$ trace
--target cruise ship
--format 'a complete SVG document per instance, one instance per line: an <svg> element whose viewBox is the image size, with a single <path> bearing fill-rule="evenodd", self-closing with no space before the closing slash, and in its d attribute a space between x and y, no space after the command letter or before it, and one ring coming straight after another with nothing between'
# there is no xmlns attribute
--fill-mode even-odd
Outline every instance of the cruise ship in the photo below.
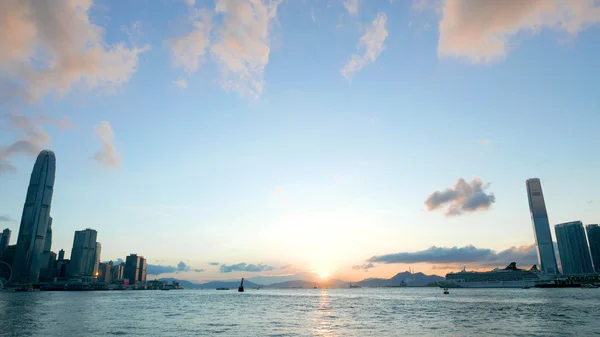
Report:
<svg viewBox="0 0 600 337"><path fill-rule="evenodd" d="M523 288L534 287L538 282L546 281L546 277L539 271L536 265L527 270L517 268L516 263L512 261L506 268L502 269L497 268L491 271L485 272L478 272L462 270L456 273L447 273L445 282L441 285L447 287L470 288Z"/></svg>

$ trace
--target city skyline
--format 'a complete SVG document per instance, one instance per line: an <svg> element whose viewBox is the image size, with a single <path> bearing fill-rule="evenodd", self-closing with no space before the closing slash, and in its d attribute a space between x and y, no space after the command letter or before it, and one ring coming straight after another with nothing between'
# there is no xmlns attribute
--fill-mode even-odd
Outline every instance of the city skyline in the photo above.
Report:
<svg viewBox="0 0 600 337"><path fill-rule="evenodd" d="M17 26L0 24L15 40L0 36L2 80L7 86L0 97L0 229L9 228L16 243L32 165L39 150L52 149L59 158L53 197L51 233L53 252L63 248L69 258L74 232L88 227L97 230L104 262L143 252L149 272L163 272L159 276L198 280L309 273L350 280L390 276L407 269L441 275L453 269L503 267L510 256L522 265L537 261L525 180L538 176L543 182L552 240L556 242L554 225L579 220L585 225L600 222L596 197L600 184L596 172L600 159L592 155L600 144L594 127L600 123L596 94L599 21L583 14L599 9L593 2L582 2L579 9L565 1L547 2L545 7L506 6L504 11L490 10L488 1L476 9L491 16L470 26L463 20L471 15L461 1L356 1L356 7L344 6L344 1L156 1L145 3L100 1L58 1L53 9L32 1L0 2L0 13L54 13L41 21L41 15L13 15ZM62 32L55 40L43 32Z"/></svg>

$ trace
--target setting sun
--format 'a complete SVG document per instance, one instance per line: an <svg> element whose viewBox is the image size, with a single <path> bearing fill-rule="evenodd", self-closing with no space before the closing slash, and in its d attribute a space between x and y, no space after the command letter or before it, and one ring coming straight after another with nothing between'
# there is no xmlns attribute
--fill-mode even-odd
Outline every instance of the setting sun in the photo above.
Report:
<svg viewBox="0 0 600 337"><path fill-rule="evenodd" d="M322 279L326 279L328 277L329 273L326 271L319 271L318 273L319 275Z"/></svg>

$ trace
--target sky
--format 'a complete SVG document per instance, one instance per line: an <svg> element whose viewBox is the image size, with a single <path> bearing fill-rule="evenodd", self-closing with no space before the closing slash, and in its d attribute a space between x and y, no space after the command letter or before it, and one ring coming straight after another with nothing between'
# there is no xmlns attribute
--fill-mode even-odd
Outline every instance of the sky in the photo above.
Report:
<svg viewBox="0 0 600 337"><path fill-rule="evenodd" d="M63 249L69 257L75 229L96 228L104 260L116 260L134 252L148 258L150 278L170 276L199 282L243 277L284 280L309 275L355 281L369 277L389 277L407 269L437 275L462 268L487 269L516 261L520 266L537 263L524 180L534 177L541 178L551 224L579 220L586 224L600 222L598 191L600 103L600 2L592 0L497 1L493 0L126 0L57 0L53 2L2 0L0 8L0 227L13 230L11 244L15 243L31 169L38 151L49 148L56 153L57 167L52 207L54 252Z"/></svg>

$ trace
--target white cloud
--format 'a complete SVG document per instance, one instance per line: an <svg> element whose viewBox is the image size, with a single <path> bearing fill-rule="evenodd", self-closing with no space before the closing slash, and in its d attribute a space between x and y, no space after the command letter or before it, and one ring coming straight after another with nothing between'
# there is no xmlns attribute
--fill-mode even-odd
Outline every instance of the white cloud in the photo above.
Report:
<svg viewBox="0 0 600 337"><path fill-rule="evenodd" d="M100 141L102 146L101 150L94 154L93 158L98 162L100 166L107 168L116 168L120 167L121 163L121 157L118 153L115 147L114 142L114 133L112 128L109 122L105 121L101 121L99 125L96 125L95 132Z"/></svg>
<svg viewBox="0 0 600 337"><path fill-rule="evenodd" d="M343 4L343 5L350 15L355 16L359 15L358 14L359 6L359 0L346 0Z"/></svg>
<svg viewBox="0 0 600 337"><path fill-rule="evenodd" d="M9 84L8 94L19 96L27 100L35 101L50 93L66 94L75 84L92 89L102 89L106 91L113 91L128 81L137 70L139 54L150 49L150 46L128 48L123 43L109 44L104 40L104 32L102 28L90 22L89 13L93 0L60 0L48 1L26 0L1 0L0 6L0 79Z"/></svg>
<svg viewBox="0 0 600 337"><path fill-rule="evenodd" d="M269 60L270 50L270 35L272 22L276 19L276 12L281 0L216 0L215 13L222 15L222 23L218 29L217 40L211 48L211 53L221 70L221 83L225 90L237 91L240 95L257 97L262 93L264 85L263 72Z"/></svg>
<svg viewBox="0 0 600 337"><path fill-rule="evenodd" d="M345 67L341 71L341 73L349 82L352 78L352 76L370 62L374 62L380 54L385 48L384 42L388 35L388 32L385 27L387 19L385 13L380 12L365 33L360 39L356 49L364 49L364 55L353 54Z"/></svg>
<svg viewBox="0 0 600 337"><path fill-rule="evenodd" d="M67 129L71 127L71 121L66 117L61 120L44 115L39 115L34 117L30 117L15 115L8 115L6 118L8 119L9 129L17 130L17 139L8 145L0 146L0 174L17 170L9 159L17 155L24 155L35 156L50 142L51 138L48 133L44 130L43 125L50 125L63 129Z"/></svg>
<svg viewBox="0 0 600 337"><path fill-rule="evenodd" d="M176 86L180 88L185 89L189 86L188 85L187 81L183 78L179 78L173 81L173 82Z"/></svg>
<svg viewBox="0 0 600 337"><path fill-rule="evenodd" d="M184 2L187 6L192 7L195 5L195 0L184 0Z"/></svg>
<svg viewBox="0 0 600 337"><path fill-rule="evenodd" d="M197 71L203 59L210 42L210 34L213 27L211 14L204 10L191 9L190 22L192 27L191 31L185 35L169 42L171 50L171 62L173 67L180 68L189 73Z"/></svg>
<svg viewBox="0 0 600 337"><path fill-rule="evenodd" d="M545 28L551 28L573 36L592 25L600 23L600 5L597 0L507 0L503 1L491 0L445 0L442 6L442 17L439 25L440 37L437 54L441 57L455 57L464 58L475 63L491 62L505 58L511 47L512 40L517 33L525 31L535 33Z"/></svg>

